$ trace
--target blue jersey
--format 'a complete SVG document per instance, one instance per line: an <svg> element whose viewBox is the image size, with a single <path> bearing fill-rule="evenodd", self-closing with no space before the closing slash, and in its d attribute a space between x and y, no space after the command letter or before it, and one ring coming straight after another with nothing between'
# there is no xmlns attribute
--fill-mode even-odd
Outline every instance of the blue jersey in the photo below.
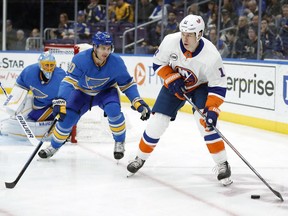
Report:
<svg viewBox="0 0 288 216"><path fill-rule="evenodd" d="M122 92L126 94L130 101L133 101L136 97L140 97L136 84L133 79L128 72L124 62L121 57L113 53L110 54L106 61L102 66L98 66L94 63L92 55L93 51L93 48L86 50L81 52L74 56L70 65L67 75L63 80L60 87L59 93L59 97L63 98L67 100L72 90L77 89L89 95L94 96L103 90L113 87L119 87Z"/></svg>
<svg viewBox="0 0 288 216"><path fill-rule="evenodd" d="M31 90L33 94L33 109L41 109L47 106L51 106L52 104L52 100L57 97L59 87L62 80L65 76L66 74L64 70L58 67L56 67L51 78L48 82L44 82L41 75L41 71L37 63L30 65L25 68L24 69L19 76L16 81L16 85L20 86L22 88L27 90L27 91Z"/></svg>

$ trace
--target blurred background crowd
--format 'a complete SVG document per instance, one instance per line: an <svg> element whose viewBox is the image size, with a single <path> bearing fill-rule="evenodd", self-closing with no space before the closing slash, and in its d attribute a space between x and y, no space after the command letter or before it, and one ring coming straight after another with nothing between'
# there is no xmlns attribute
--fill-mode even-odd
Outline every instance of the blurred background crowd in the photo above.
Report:
<svg viewBox="0 0 288 216"><path fill-rule="evenodd" d="M43 50L46 45L53 44L63 44L90 43L92 35L98 31L107 31L113 35L116 53L152 54L156 51L162 39L167 35L178 31L178 26L183 17L189 14L201 15L206 23L205 36L217 47L223 58L258 59L288 59L288 0L195 0L75 0L31 0L27 1L15 0L2 0L1 5L7 1L6 19L3 19L3 11L1 11L1 50ZM6 28L3 28L3 20L5 20ZM3 35L3 29L7 31ZM3 37L5 42L3 47Z"/></svg>

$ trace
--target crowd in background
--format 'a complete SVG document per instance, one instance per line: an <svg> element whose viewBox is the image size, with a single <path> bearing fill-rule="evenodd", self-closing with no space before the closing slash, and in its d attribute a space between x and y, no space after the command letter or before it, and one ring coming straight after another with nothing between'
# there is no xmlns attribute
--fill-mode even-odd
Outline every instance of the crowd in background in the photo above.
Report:
<svg viewBox="0 0 288 216"><path fill-rule="evenodd" d="M138 25L155 20L156 22L138 29L140 39L137 44L137 53L145 53L150 54L154 53L164 36L172 33L178 31L178 24L185 15L190 14L201 15L206 23L205 36L217 47L223 58L232 58L257 59L257 54L260 54L260 59L288 59L288 0L263 0L261 5L262 11L260 20L258 14L258 1L254 0L223 0L219 10L219 1L215 0L209 1L197 1L189 0L185 2L178 0L138 0L138 7L136 7L134 0L109 0L108 10L106 10L106 1L94 0L88 0L79 5L77 16L75 20L73 11L69 11L62 10L58 15L58 26L46 24L45 28L49 29L48 34L44 36L44 43L73 43L73 41L82 42L90 42L91 36L98 31L106 31L108 22L108 31L114 36L116 52L121 52L123 36L124 31L134 27L136 16ZM39 38L40 34L39 27L33 27L27 32L19 28L17 29L13 28L13 16L6 23L7 28L6 33L6 50L41 50L41 44L37 44L32 40L27 40L27 38ZM130 43L134 41L133 35L128 35L128 42ZM258 25L260 22L260 43L258 40ZM134 47L130 46L130 52L134 52ZM134 12L138 8L137 14Z"/></svg>

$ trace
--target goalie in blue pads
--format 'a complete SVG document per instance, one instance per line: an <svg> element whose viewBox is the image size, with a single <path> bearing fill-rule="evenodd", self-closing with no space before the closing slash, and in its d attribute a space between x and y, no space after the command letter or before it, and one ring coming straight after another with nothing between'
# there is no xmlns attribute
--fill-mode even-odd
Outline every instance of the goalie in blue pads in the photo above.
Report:
<svg viewBox="0 0 288 216"><path fill-rule="evenodd" d="M10 94L4 104L6 111L10 116L10 118L1 122L1 134L16 137L20 139L26 138L24 133L16 120L15 116L20 113L24 116L28 124L34 133L36 137L42 137L49 127L54 118L53 113L52 101L57 95L60 84L62 80L66 75L65 71L59 67L56 67L56 61L54 56L49 52L44 52L40 54L37 63L25 67L18 77L14 86ZM33 95L27 95L30 91Z"/></svg>

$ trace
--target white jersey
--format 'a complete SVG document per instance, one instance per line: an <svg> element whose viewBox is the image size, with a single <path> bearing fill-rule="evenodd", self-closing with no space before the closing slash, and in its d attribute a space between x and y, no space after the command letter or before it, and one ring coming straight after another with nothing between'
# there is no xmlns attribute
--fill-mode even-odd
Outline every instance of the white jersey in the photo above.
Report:
<svg viewBox="0 0 288 216"><path fill-rule="evenodd" d="M187 91L195 89L198 86L204 83L208 83L208 94L216 96L223 100L225 96L226 92L226 84L227 80L224 71L222 59L219 52L213 44L208 40L202 37L199 42L199 46L196 48L195 52L191 53L184 48L181 38L181 31L176 33L170 34L165 37L162 42L155 54L153 58L153 66L157 73L163 68L168 65L176 72L180 73L183 77L185 81L185 86Z"/></svg>

